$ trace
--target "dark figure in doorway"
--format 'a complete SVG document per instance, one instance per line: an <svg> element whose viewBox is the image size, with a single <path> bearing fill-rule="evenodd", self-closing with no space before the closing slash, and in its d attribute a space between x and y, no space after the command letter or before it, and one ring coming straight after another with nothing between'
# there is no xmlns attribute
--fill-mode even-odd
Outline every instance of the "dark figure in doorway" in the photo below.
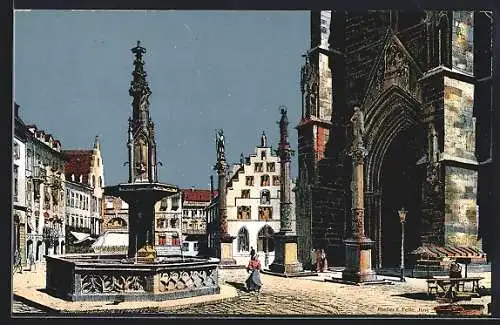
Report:
<svg viewBox="0 0 500 325"><path fill-rule="evenodd" d="M247 272L251 272L246 282L247 289L250 293L250 291L260 291L260 289L262 285L260 278L261 263L260 262L258 258L258 255L254 254L251 258L249 263L247 267Z"/></svg>
<svg viewBox="0 0 500 325"><path fill-rule="evenodd" d="M252 247L251 246L250 255L251 258L255 256L255 252L256 253L254 248Z"/></svg>

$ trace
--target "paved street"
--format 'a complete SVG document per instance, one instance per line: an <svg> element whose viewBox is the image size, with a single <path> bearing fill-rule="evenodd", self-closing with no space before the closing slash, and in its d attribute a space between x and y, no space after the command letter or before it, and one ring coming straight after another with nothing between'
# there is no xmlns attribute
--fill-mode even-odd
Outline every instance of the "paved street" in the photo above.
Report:
<svg viewBox="0 0 500 325"><path fill-rule="evenodd" d="M285 278L262 274L263 287L260 293L247 293L244 289L244 282L248 274L244 269L220 270L220 281L236 287L238 291L238 297L226 301L188 307L180 307L164 313L178 315L200 314L221 315L225 314L236 315L430 315L436 315L433 308L439 304L434 300L427 297L425 280L408 278L406 283L395 282L391 285L380 285L358 286L327 282L323 281L334 274L339 277L340 273L326 273L316 277ZM13 309L14 314L24 313L41 312L20 302L14 302ZM486 296L479 298L473 298L472 303L488 304L491 300L491 296ZM486 278L480 284L490 288L490 273L480 273ZM123 315L129 313L120 311Z"/></svg>

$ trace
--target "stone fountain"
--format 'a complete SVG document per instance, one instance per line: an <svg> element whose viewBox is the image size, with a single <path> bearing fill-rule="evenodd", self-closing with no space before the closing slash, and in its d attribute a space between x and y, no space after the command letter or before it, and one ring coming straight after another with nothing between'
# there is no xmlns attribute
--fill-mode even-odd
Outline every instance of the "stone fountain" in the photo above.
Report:
<svg viewBox="0 0 500 325"><path fill-rule="evenodd" d="M214 258L186 258L176 255L158 258L156 252L154 242L154 204L162 198L176 194L179 190L177 186L158 182L157 169L156 145L154 133L154 125L149 115L149 97L151 93L146 77L143 56L147 50L137 42L137 46L131 49L135 56L133 76L129 93L133 97L132 106L132 116L128 121L128 157L129 177L128 182L104 188L104 194L119 197L129 204L129 242L127 255L108 255L102 256L95 254L64 256L47 256L46 289L62 298L77 301L112 301L165 300L219 293L218 276L218 268L219 260Z"/></svg>

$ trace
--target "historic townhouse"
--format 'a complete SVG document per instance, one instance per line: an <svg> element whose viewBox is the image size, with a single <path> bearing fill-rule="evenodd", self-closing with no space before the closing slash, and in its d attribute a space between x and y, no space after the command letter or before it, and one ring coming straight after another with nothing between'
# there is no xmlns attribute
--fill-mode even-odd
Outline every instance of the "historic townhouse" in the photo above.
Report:
<svg viewBox="0 0 500 325"><path fill-rule="evenodd" d="M280 183L280 159L273 151L267 140L266 136L263 132L259 146L255 147L254 153L247 157L241 156L240 162L233 165L228 177L227 188L227 211L228 231L231 236L235 237L233 244L233 256L238 265L244 265L248 262L251 246L255 249L266 267L274 261L274 244L273 235L280 230L280 201L279 197ZM216 227L218 203L216 197L207 209L209 246ZM292 215L292 226L295 227L295 216Z"/></svg>
<svg viewBox="0 0 500 325"><path fill-rule="evenodd" d="M14 102L14 124L12 177L12 214L13 218L12 245L12 257L17 252L21 258L22 266L26 265L27 258L26 243L26 212L27 208L26 203L26 154L27 130L25 124L18 115L19 106Z"/></svg>
<svg viewBox="0 0 500 325"><path fill-rule="evenodd" d="M78 245L87 240L87 245L101 233L101 224L103 221L103 206L104 168L100 150L99 136L96 136L92 150L62 150L67 160L65 167L65 172L67 184L66 195L66 208L67 241Z"/></svg>
<svg viewBox="0 0 500 325"><path fill-rule="evenodd" d="M26 162L26 256L33 254L35 262L44 262L43 255L50 255L65 254L65 180L64 172L65 158L61 151L61 143L51 135L42 130L38 129L36 125L27 125Z"/></svg>
<svg viewBox="0 0 500 325"><path fill-rule="evenodd" d="M155 204L155 233L150 235L150 241L154 243L159 254L161 254L162 250L168 249L168 247L174 247L178 250L181 246L182 234L181 226L182 210L182 205L181 194L180 192L176 194L162 199Z"/></svg>

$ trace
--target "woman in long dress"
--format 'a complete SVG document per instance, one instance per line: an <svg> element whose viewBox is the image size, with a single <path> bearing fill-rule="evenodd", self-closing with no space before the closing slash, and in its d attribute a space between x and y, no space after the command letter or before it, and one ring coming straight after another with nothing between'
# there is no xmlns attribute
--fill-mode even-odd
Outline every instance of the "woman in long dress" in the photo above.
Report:
<svg viewBox="0 0 500 325"><path fill-rule="evenodd" d="M258 259L258 255L256 254L251 257L251 258L249 263L247 267L247 272L250 272L250 274L246 281L247 290L250 291L260 291L260 289L262 285L260 278L261 263Z"/></svg>

